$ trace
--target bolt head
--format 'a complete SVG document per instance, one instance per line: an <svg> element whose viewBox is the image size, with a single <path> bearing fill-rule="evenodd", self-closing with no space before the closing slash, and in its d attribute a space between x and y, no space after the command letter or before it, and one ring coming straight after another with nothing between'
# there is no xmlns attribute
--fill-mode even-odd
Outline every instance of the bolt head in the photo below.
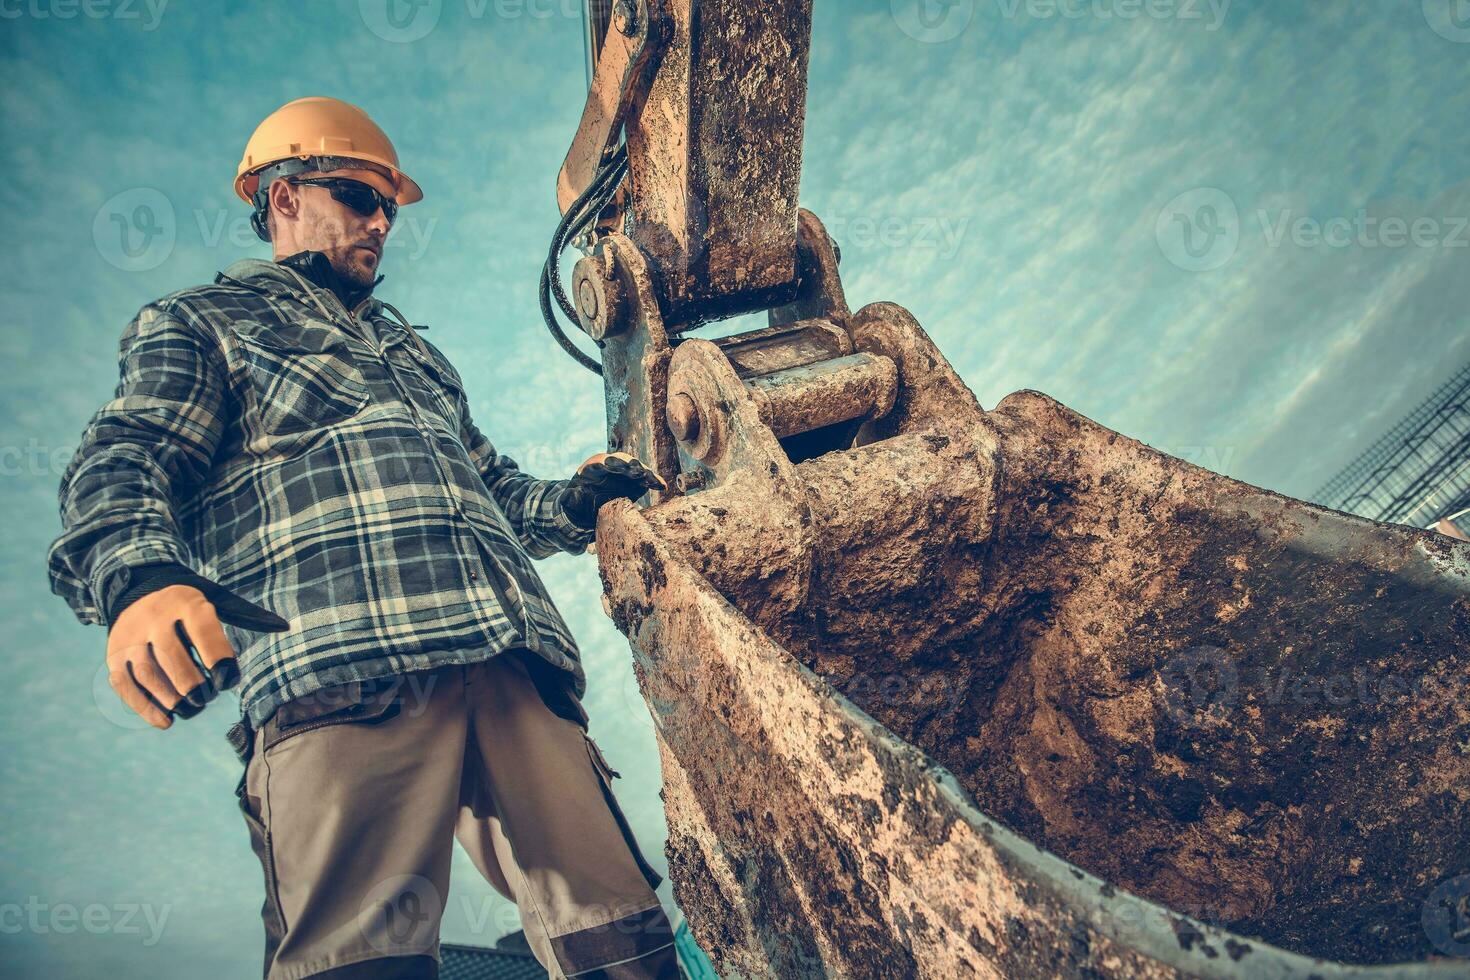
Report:
<svg viewBox="0 0 1470 980"><path fill-rule="evenodd" d="M605 248L600 248L578 262L573 273L571 297L581 328L597 341L622 332L629 327L628 314L629 301L616 271L616 260Z"/></svg>
<svg viewBox="0 0 1470 980"><path fill-rule="evenodd" d="M613 10L613 23L616 29L625 36L632 36L636 29L636 11L629 0L618 0Z"/></svg>
<svg viewBox="0 0 1470 980"><path fill-rule="evenodd" d="M578 282L578 302L580 311L589 322L597 320L599 313L599 304L597 290L591 281L585 278Z"/></svg>

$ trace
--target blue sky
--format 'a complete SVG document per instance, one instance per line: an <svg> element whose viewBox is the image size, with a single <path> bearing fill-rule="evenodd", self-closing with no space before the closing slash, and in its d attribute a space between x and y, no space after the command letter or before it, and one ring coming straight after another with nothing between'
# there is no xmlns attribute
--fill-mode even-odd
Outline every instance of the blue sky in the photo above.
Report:
<svg viewBox="0 0 1470 980"><path fill-rule="evenodd" d="M1038 388L1107 425L1247 482L1306 495L1470 356L1464 287L1470 249L1470 15L1457 0L880 0L817 0L802 198L843 245L845 286L855 306L884 298L910 307L987 406L1016 388ZM0 696L0 973L63 975L252 977L258 969L261 877L231 796L238 765L222 738L233 708L223 704L163 735L131 726L99 674L104 634L78 625L46 586L44 549L57 532L55 486L83 425L114 385L117 336L136 308L158 295L205 280L240 256L263 255L229 186L246 137L263 114L299 95L331 94L364 106L390 134L427 198L399 217L380 294L423 324L464 374L479 427L532 473L561 477L603 444L601 388L544 336L535 304L537 270L555 220L554 177L580 113L585 82L577 7L571 0L314 0L312 4L105 0L0 0L0 194L9 242L0 285L5 384L0 387L0 502L8 518L0 606L8 637ZM546 580L585 649L593 732L623 776L619 794L652 860L664 870L658 758L623 640L600 613L595 559L559 557L542 564ZM458 855L445 938L483 943L516 926L513 913Z"/></svg>

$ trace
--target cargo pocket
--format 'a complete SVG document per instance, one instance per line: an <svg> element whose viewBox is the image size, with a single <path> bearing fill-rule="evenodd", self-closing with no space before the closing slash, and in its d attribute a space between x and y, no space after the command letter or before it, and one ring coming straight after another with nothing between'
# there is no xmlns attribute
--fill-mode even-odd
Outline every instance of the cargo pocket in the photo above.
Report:
<svg viewBox="0 0 1470 980"><path fill-rule="evenodd" d="M616 799L610 780L621 775L608 765L599 748L588 733L584 731L583 735L592 764L600 779L604 796L639 869L652 890L656 890L663 880L643 856L632 830Z"/></svg>
<svg viewBox="0 0 1470 980"><path fill-rule="evenodd" d="M399 715L402 705L401 690L402 676L394 676L386 678L351 682L327 687L281 705L261 729L260 753L266 752L288 739L307 732L334 725L353 724L379 724Z"/></svg>
<svg viewBox="0 0 1470 980"><path fill-rule="evenodd" d="M249 324L231 328L245 368L255 409L246 420L247 426L254 425L262 437L295 435L323 429L351 418L363 408L369 396L366 383L344 340L325 327L295 326L274 330Z"/></svg>

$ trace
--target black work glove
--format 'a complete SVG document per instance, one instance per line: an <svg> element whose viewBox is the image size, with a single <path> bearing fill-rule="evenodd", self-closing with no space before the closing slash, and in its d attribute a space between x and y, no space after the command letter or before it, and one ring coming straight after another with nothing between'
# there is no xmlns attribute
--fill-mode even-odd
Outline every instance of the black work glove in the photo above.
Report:
<svg viewBox="0 0 1470 980"><path fill-rule="evenodd" d="M596 527L597 514L603 504L616 499L637 500L651 490L668 490L666 482L636 458L626 453L602 453L592 457L582 465L572 480L564 501L564 507L569 519L580 528L589 530Z"/></svg>

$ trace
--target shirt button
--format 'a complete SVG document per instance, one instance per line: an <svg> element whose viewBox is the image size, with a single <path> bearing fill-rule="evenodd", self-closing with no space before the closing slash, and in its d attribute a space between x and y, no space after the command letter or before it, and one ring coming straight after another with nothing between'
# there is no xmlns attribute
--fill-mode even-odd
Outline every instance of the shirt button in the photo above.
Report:
<svg viewBox="0 0 1470 980"><path fill-rule="evenodd" d="M478 574L476 570L472 569L469 572L469 577L471 581L478 581Z"/></svg>

